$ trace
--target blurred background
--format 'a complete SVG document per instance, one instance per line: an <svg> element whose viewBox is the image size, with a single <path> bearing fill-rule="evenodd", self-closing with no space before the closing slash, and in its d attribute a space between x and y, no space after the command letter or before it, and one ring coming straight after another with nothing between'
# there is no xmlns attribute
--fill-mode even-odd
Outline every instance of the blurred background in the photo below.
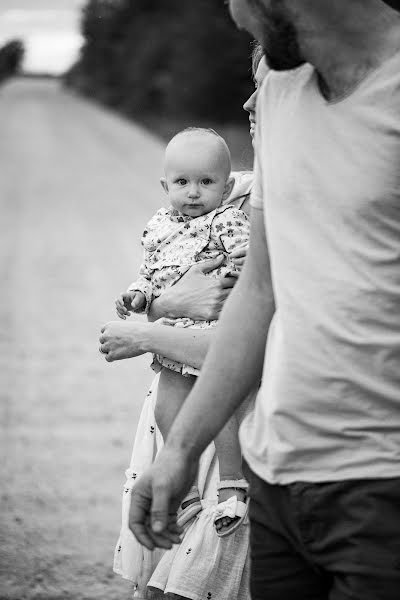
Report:
<svg viewBox="0 0 400 600"><path fill-rule="evenodd" d="M1 415L0 600L65 599L125 600L132 597L131 586L112 573L112 559L120 521L120 499L139 412L152 375L149 356L109 365L97 351L100 325L115 318L114 299L136 275L141 260L140 235L146 222L164 200L159 184L165 140L186 125L214 126L227 140L237 169L251 168L252 156L247 117L241 107L252 90L250 61L251 39L236 29L222 0L197 0L193 3L173 0L0 0L0 383Z"/></svg>

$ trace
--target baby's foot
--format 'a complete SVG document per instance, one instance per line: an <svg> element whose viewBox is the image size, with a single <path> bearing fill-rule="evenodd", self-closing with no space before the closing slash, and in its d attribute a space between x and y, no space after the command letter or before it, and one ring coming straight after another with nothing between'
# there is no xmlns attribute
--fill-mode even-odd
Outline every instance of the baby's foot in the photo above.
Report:
<svg viewBox="0 0 400 600"><path fill-rule="evenodd" d="M247 495L246 490L242 489L238 489L231 487L233 488L224 488L219 490L218 504L224 502L233 496L236 496L239 501L245 502ZM228 529L234 522L240 519L240 517L231 518L227 516L225 516L215 521L215 528L218 533L222 533Z"/></svg>
<svg viewBox="0 0 400 600"><path fill-rule="evenodd" d="M177 516L177 521L178 525L182 526L184 525L200 512L202 508L200 499L199 492L196 486L193 486L188 494L186 495L181 504Z"/></svg>

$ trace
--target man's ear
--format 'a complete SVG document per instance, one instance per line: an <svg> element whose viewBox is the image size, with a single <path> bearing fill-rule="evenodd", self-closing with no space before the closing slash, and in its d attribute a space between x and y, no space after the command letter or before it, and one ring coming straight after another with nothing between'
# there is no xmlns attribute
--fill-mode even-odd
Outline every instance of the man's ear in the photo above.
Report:
<svg viewBox="0 0 400 600"><path fill-rule="evenodd" d="M160 180L161 185L163 188L166 194L168 194L169 190L168 191L168 186L167 181L165 177L161 177Z"/></svg>
<svg viewBox="0 0 400 600"><path fill-rule="evenodd" d="M227 181L224 188L222 199L224 201L229 197L232 192L234 186L235 180L233 176L230 176Z"/></svg>

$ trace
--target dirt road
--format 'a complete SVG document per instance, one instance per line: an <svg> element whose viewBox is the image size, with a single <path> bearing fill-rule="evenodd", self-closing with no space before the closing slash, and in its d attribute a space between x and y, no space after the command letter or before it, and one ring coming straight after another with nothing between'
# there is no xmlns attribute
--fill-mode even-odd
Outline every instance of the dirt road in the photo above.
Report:
<svg viewBox="0 0 400 600"><path fill-rule="evenodd" d="M108 365L99 354L97 339L101 324L114 318L113 299L135 275L140 261L139 239L143 226L162 200L158 179L162 163L162 145L146 132L109 113L62 90L55 81L15 80L0 89L0 342L1 452L2 461L0 527L1 599L69 599L124 600L132 596L129 585L111 572L113 549L118 533L121 488L144 391L151 379L149 357Z"/></svg>

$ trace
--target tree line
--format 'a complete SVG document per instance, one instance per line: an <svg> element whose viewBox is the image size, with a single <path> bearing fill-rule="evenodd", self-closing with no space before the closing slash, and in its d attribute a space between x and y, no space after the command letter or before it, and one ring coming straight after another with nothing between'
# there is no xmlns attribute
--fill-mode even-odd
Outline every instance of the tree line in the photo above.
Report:
<svg viewBox="0 0 400 600"><path fill-rule="evenodd" d="M229 16L227 7L222 0L197 0L193 2L178 0L89 0L83 10L81 24L84 42L79 59L66 75L65 82L83 93L132 117L151 115L177 120L192 119L211 119L215 122L228 122L243 121L241 104L251 91L250 55L251 41L247 34L238 31Z"/></svg>
<svg viewBox="0 0 400 600"><path fill-rule="evenodd" d="M0 83L12 76L16 75L20 71L24 53L24 48L23 43L18 39L7 41L0 49Z"/></svg>

